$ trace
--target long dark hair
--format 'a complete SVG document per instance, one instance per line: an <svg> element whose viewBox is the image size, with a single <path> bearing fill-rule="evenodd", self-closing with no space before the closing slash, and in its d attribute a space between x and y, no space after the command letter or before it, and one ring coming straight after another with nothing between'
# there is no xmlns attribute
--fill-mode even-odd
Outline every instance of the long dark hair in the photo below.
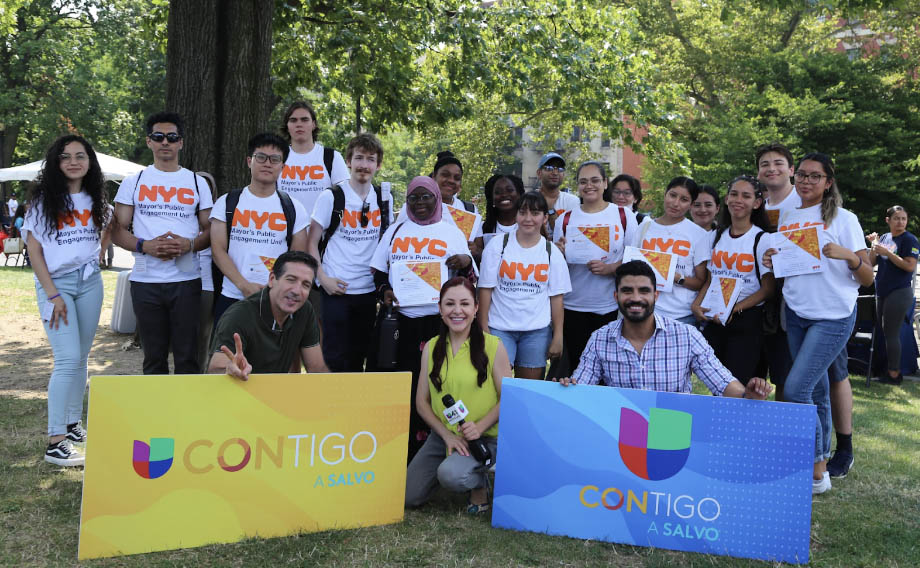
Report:
<svg viewBox="0 0 920 568"><path fill-rule="evenodd" d="M489 358L485 351L485 344L484 335L477 318L474 317L471 326L469 339L470 343L470 359L477 372L477 384L480 388L486 382L489 365ZM437 338L432 353L432 367L429 378L439 393L442 385L440 375L442 366L446 358L447 346L449 335L449 330L442 317ZM440 301L443 301L446 291L454 287L463 286L471 295L475 303L476 301L475 289L468 279L464 277L458 276L450 279L442 287L440 293Z"/></svg>
<svg viewBox="0 0 920 568"><path fill-rule="evenodd" d="M525 193L523 181L518 176L510 174L495 174L488 179L484 187L484 191L486 199L485 217L482 228L483 233L495 233L497 225L497 212L494 205L494 187L497 182L502 179L508 179L512 184L518 196L518 201L515 208L520 207L521 199Z"/></svg>
<svg viewBox="0 0 920 568"><path fill-rule="evenodd" d="M60 137L52 143L46 154L45 161L36 183L32 188L29 200L31 208L40 203L46 227L45 235L53 235L58 229L58 221L60 217L69 214L73 208L73 201L68 189L67 180L60 167L60 156L66 145L72 142L79 142L85 149L89 162L89 168L82 181L82 187L92 199L92 217L98 235L105 224L107 213L107 199L104 183L104 177L95 152L90 143L81 136L72 134Z"/></svg>
<svg viewBox="0 0 920 568"><path fill-rule="evenodd" d="M750 184L754 188L755 197L761 200L760 206L752 210L750 217L752 224L765 231L770 232L771 227L766 213L764 193L766 188L758 179L748 175L741 175L729 181L726 192L726 199L733 186L737 183L742 181ZM731 215L727 206L721 208L717 221L717 227L713 244L717 243L721 237L723 233L731 227Z"/></svg>

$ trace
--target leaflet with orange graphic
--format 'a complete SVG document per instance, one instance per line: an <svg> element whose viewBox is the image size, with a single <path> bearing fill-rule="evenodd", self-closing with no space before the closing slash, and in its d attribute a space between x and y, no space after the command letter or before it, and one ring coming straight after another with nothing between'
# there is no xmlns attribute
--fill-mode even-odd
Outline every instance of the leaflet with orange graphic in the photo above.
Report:
<svg viewBox="0 0 920 568"><path fill-rule="evenodd" d="M728 276L713 275L700 307L708 310L705 314L722 325L726 324L743 287L743 281L739 278Z"/></svg>
<svg viewBox="0 0 920 568"><path fill-rule="evenodd" d="M468 212L464 209L459 209L449 206L447 206L454 223L464 234L468 242L472 240L473 236L478 233L478 227L481 226L481 216L477 213Z"/></svg>
<svg viewBox="0 0 920 568"><path fill-rule="evenodd" d="M439 299L441 286L447 279L447 268L445 263L437 261L415 262L403 262L394 262L391 268L391 281L396 299L400 306L414 306L436 304Z"/></svg>
<svg viewBox="0 0 920 568"><path fill-rule="evenodd" d="M827 241L826 233L821 226L811 226L774 233L772 237L772 247L777 251L772 258L774 276L778 278L823 272L826 262L821 252Z"/></svg>
<svg viewBox="0 0 920 568"><path fill-rule="evenodd" d="M657 290L661 292L670 292L673 288L673 281L675 273L677 260L677 256L673 254L669 253L627 246L624 251L623 262L628 262L634 260L640 260L650 265L655 273Z"/></svg>
<svg viewBox="0 0 920 568"><path fill-rule="evenodd" d="M565 247L565 253L566 261L571 264L584 264L593 260L606 260L611 253L611 242L619 240L618 235L619 227L614 228L617 232L612 236L611 225L594 225L592 226L578 226L567 231Z"/></svg>

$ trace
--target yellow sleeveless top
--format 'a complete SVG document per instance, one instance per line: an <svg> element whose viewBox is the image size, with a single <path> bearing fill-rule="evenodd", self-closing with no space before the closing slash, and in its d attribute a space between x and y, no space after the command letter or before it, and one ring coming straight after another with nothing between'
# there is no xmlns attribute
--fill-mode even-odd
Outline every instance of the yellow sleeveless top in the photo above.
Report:
<svg viewBox="0 0 920 568"><path fill-rule="evenodd" d="M486 415L499 401L492 374L492 369L499 343L498 337L484 333L485 352L489 361L486 380L480 388L477 383L477 372L470 359L469 339L465 340L455 357L448 337L446 355L440 371L441 391L437 390L429 377L433 364L433 351L437 336L429 340L429 355L425 376L428 380L432 408L437 417L454 433L458 433L457 426L448 424L443 413L446 408L442 401L444 394L451 394L455 401L462 401L469 412L465 420L476 422ZM484 433L485 436L498 437L498 421Z"/></svg>

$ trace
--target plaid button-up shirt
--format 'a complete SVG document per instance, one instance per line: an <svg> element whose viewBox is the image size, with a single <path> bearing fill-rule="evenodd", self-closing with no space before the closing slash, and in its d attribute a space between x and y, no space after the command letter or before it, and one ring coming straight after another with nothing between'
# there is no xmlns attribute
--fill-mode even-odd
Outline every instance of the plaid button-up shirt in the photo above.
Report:
<svg viewBox="0 0 920 568"><path fill-rule="evenodd" d="M655 314L655 331L639 353L621 333L623 320L617 320L600 328L592 334L582 355L580 363L571 378L579 384L604 384L610 386L658 391L691 393L691 371L695 372L714 395L721 395L726 387L734 378L716 357L712 348L695 328Z"/></svg>

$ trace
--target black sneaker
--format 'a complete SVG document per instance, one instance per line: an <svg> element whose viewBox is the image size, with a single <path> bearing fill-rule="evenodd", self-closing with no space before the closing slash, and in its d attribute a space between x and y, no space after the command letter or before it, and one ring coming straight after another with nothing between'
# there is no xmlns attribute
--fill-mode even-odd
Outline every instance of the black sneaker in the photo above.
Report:
<svg viewBox="0 0 920 568"><path fill-rule="evenodd" d="M886 374L880 378L878 382L882 384L895 385L895 386L903 384L903 376L900 372L897 377L890 377L890 375Z"/></svg>
<svg viewBox="0 0 920 568"><path fill-rule="evenodd" d="M66 438L54 444L49 444L44 455L44 460L53 464L66 467L79 466L83 466L85 461L85 456L75 450L70 440Z"/></svg>
<svg viewBox="0 0 920 568"><path fill-rule="evenodd" d="M68 425L67 430L67 439L74 443L85 443L86 441L87 433L80 422Z"/></svg>
<svg viewBox="0 0 920 568"><path fill-rule="evenodd" d="M827 464L827 470L831 478L837 479L841 479L845 478L852 467L854 463L854 457L852 452L837 450Z"/></svg>

